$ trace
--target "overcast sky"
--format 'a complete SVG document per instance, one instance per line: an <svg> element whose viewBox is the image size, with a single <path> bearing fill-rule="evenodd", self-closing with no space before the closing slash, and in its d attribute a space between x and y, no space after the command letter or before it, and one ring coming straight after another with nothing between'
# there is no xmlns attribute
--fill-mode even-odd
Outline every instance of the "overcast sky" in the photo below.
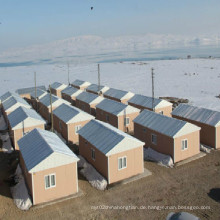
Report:
<svg viewBox="0 0 220 220"><path fill-rule="evenodd" d="M0 50L4 50L10 48L28 46L28 45L45 43L56 40L68 38L75 36L86 35L112 36L129 35L136 35L149 33L164 34L192 35L211 34L220 34L220 0L0 0ZM89 7L94 7L92 11Z"/></svg>

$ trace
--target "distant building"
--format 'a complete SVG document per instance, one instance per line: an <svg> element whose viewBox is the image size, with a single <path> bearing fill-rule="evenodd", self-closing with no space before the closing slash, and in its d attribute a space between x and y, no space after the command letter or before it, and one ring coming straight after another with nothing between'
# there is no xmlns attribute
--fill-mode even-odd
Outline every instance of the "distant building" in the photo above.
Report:
<svg viewBox="0 0 220 220"><path fill-rule="evenodd" d="M125 104L127 103L129 99L131 99L134 95L134 93L129 92L117 89L111 88L109 89L102 95L106 98L111 99L115 101L121 102Z"/></svg>
<svg viewBox="0 0 220 220"><path fill-rule="evenodd" d="M128 104L140 109L143 110L145 109L153 111L153 101L152 97L148 97L143 95L135 94L129 101L128 99ZM172 103L168 102L168 101L156 98L154 98L154 111L157 113L171 117L172 107Z"/></svg>
<svg viewBox="0 0 220 220"><path fill-rule="evenodd" d="M86 90L88 92L103 96L103 92L104 94L109 88L110 87L100 85L100 87L96 84L92 84L88 86Z"/></svg>
<svg viewBox="0 0 220 220"><path fill-rule="evenodd" d="M78 143L79 142L78 131L86 124L95 117L75 107L66 104L62 104L54 110L53 114L54 120L54 129L61 134L66 141L74 143Z"/></svg>
<svg viewBox="0 0 220 220"><path fill-rule="evenodd" d="M80 80L76 79L78 80L76 80L70 84L72 85L72 86L76 88L81 90L85 90L91 83L86 81Z"/></svg>
<svg viewBox="0 0 220 220"><path fill-rule="evenodd" d="M47 202L69 196L78 192L78 182L77 161L79 161L78 157L67 147L57 135L51 132L39 129L35 129L29 133L19 140L18 143L20 150L20 163L30 195L32 196L33 204L34 205Z"/></svg>
<svg viewBox="0 0 220 220"><path fill-rule="evenodd" d="M103 101L99 103L96 107L96 117L97 119L105 122L110 124L115 127L125 132L133 133L134 129L134 127L133 120L139 115L140 111L140 109L138 109L132 106L121 103L108 99L104 99Z"/></svg>
<svg viewBox="0 0 220 220"><path fill-rule="evenodd" d="M143 147L144 143L129 135L106 123L96 120L92 120L83 127L83 128L79 130L79 154L83 156L91 165L93 165L98 172L107 179L109 185L122 180L139 174L144 172L143 153Z"/></svg>
<svg viewBox="0 0 220 220"><path fill-rule="evenodd" d="M40 89L37 89L35 93L35 91L30 94L31 98L29 101L30 104L31 102L32 107L37 111L39 111L39 99L43 98L47 93L48 95L48 92Z"/></svg>
<svg viewBox="0 0 220 220"><path fill-rule="evenodd" d="M204 108L201 108L185 104L180 104L172 113L172 117L179 119L192 123L200 127L201 127L200 137L201 139L201 143L202 143L211 147L218 149L220 148L220 112L219 112Z"/></svg>
<svg viewBox="0 0 220 220"><path fill-rule="evenodd" d="M190 123L169 117L162 115L156 113L148 110L143 110L138 117L134 119L134 136L139 139L145 142L145 147L150 147L156 151L171 156L173 159L174 163L188 158L200 153L200 130L201 128L194 125Z"/></svg>
<svg viewBox="0 0 220 220"><path fill-rule="evenodd" d="M30 94L35 91L35 87L31 87L27 88L24 88L18 89L17 88L16 93L18 93L20 97L29 99L31 98ZM37 86L36 89L40 89L46 91L46 87L44 86Z"/></svg>
<svg viewBox="0 0 220 220"><path fill-rule="evenodd" d="M57 97L58 96L51 95L51 97L49 93L39 99L39 112L43 118L49 122L51 122L51 102L52 104L52 110L54 110L59 106L64 103L71 105L70 104L70 103L62 99Z"/></svg>
<svg viewBox="0 0 220 220"><path fill-rule="evenodd" d="M79 108L84 111L95 116L96 114L96 105L100 103L104 98L100 96L91 93L85 92L83 92L77 96L76 99L76 107Z"/></svg>
<svg viewBox="0 0 220 220"><path fill-rule="evenodd" d="M61 91L67 87L67 86L68 85L57 82L54 82L54 83L50 85L51 91L51 93L59 97L60 99L61 97Z"/></svg>
<svg viewBox="0 0 220 220"><path fill-rule="evenodd" d="M15 150L19 150L18 146L17 141L25 135L35 128L39 128L44 129L46 123L43 119L35 110L26 108L24 107L18 107L18 108L8 115L9 129L10 136L14 146Z"/></svg>
<svg viewBox="0 0 220 220"><path fill-rule="evenodd" d="M68 87L61 91L61 95L63 99L67 100L69 102L73 105L75 106L76 104L76 97L84 91L79 89L78 89L71 86L68 86Z"/></svg>

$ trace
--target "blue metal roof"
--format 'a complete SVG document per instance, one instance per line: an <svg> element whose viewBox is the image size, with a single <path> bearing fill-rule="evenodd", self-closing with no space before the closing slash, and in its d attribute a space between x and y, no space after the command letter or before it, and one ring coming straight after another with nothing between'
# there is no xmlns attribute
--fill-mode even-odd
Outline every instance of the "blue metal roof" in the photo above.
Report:
<svg viewBox="0 0 220 220"><path fill-rule="evenodd" d="M27 170L29 171L54 152L70 156L77 158L75 154L68 148L56 134L48 131L37 128L36 128L22 138L18 141L19 148L25 163Z"/></svg>
<svg viewBox="0 0 220 220"><path fill-rule="evenodd" d="M89 104L90 103L94 100L99 97L98 95L86 92L83 92L77 96L77 99L84 102Z"/></svg>
<svg viewBox="0 0 220 220"><path fill-rule="evenodd" d="M220 121L220 112L204 108L201 108L185 104L181 104L177 107L176 107L172 113L172 115L180 116L180 117L188 119L195 121L213 126L217 125Z"/></svg>
<svg viewBox="0 0 220 220"><path fill-rule="evenodd" d="M55 82L50 85L51 87L51 88L55 89L59 88L62 84L63 83Z"/></svg>
<svg viewBox="0 0 220 220"><path fill-rule="evenodd" d="M35 96L35 91L31 92L30 96L31 94L31 98L32 96L34 98L38 98L45 93L48 93L46 91L39 89L37 89L36 92L36 97Z"/></svg>
<svg viewBox="0 0 220 220"><path fill-rule="evenodd" d="M19 123L23 121L27 118L29 117L43 122L44 124L45 122L44 120L35 110L26 108L24 107L20 107L18 108L14 111L8 115L8 119L10 124L12 128L19 124Z"/></svg>
<svg viewBox="0 0 220 220"><path fill-rule="evenodd" d="M66 94L70 96L79 90L71 86L68 86L68 87L61 91L61 93L62 93Z"/></svg>
<svg viewBox="0 0 220 220"><path fill-rule="evenodd" d="M136 94L127 102L130 103L142 106L147 108L152 109L152 97L148 97L143 95ZM158 105L162 100L155 98L154 99L154 107Z"/></svg>
<svg viewBox="0 0 220 220"><path fill-rule="evenodd" d="M4 108L4 110L7 110L8 109L17 103L21 103L21 104L29 106L29 104L22 98L18 96L13 96L11 97L2 103L2 104Z"/></svg>
<svg viewBox="0 0 220 220"><path fill-rule="evenodd" d="M103 122L96 120L92 120L88 123L78 131L79 135L80 135L99 150L103 153L106 154L112 149L120 142L126 137L127 137L133 140L138 141L140 141L114 127L113 126Z"/></svg>
<svg viewBox="0 0 220 220"><path fill-rule="evenodd" d="M76 79L73 83L72 81L72 85L79 86L80 86L84 83L87 81L85 81Z"/></svg>
<svg viewBox="0 0 220 220"><path fill-rule="evenodd" d="M61 105L54 110L53 113L55 115L64 122L66 123L81 112L82 112L81 110L72 106L65 104L63 104Z"/></svg>
<svg viewBox="0 0 220 220"><path fill-rule="evenodd" d="M18 94L13 92L7 91L9 92L4 93L0 98L1 103L2 102L13 96L18 96Z"/></svg>
<svg viewBox="0 0 220 220"><path fill-rule="evenodd" d="M16 92L17 93L20 95L25 94L29 94L34 91L35 91L35 87L28 87L30 88L25 88L17 89ZM46 91L46 87L44 86L37 86L36 88Z"/></svg>
<svg viewBox="0 0 220 220"><path fill-rule="evenodd" d="M39 101L44 105L48 107L48 105L49 107L51 103L50 102L50 94L49 93L47 94L40 99ZM58 100L58 97L53 95L51 95L52 99L51 97L52 101L52 103L53 103Z"/></svg>
<svg viewBox="0 0 220 220"><path fill-rule="evenodd" d="M92 84L88 86L87 89L87 90L95 92L97 92L101 91L104 87L105 86L100 85L100 90L99 87L97 84Z"/></svg>
<svg viewBox="0 0 220 220"><path fill-rule="evenodd" d="M123 98L128 92L126 91L116 89L112 88L111 88L105 92L104 95L104 96L107 95L107 96L119 99Z"/></svg>
<svg viewBox="0 0 220 220"><path fill-rule="evenodd" d="M150 129L158 132L165 135L172 137L184 126L187 122L175 119L175 118L168 117L148 110L143 110L140 114L140 115L136 117L133 121L133 122L141 125Z"/></svg>
<svg viewBox="0 0 220 220"><path fill-rule="evenodd" d="M117 115L127 107L128 106L124 104L119 102L108 99L105 99L99 103L96 107L97 108L98 108L105 111L110 113L114 115Z"/></svg>

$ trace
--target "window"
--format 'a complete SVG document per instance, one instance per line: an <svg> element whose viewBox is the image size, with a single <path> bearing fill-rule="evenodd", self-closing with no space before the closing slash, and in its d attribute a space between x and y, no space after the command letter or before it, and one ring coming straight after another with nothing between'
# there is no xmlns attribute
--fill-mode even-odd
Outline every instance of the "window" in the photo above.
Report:
<svg viewBox="0 0 220 220"><path fill-rule="evenodd" d="M85 141L85 145L89 144L87 143L89 142Z"/></svg>
<svg viewBox="0 0 220 220"><path fill-rule="evenodd" d="M122 157L118 158L118 170L119 170L123 169L127 167L127 158L125 157Z"/></svg>
<svg viewBox="0 0 220 220"><path fill-rule="evenodd" d="M188 143L187 139L183 139L185 140L182 140L182 150L184 150L188 148Z"/></svg>
<svg viewBox="0 0 220 220"><path fill-rule="evenodd" d="M106 115L106 121L109 122L109 115Z"/></svg>
<svg viewBox="0 0 220 220"><path fill-rule="evenodd" d="M157 143L157 136L154 134L152 134L151 137L151 142L156 145Z"/></svg>
<svg viewBox="0 0 220 220"><path fill-rule="evenodd" d="M91 156L94 161L95 159L95 150L93 149L91 149Z"/></svg>
<svg viewBox="0 0 220 220"><path fill-rule="evenodd" d="M59 127L61 131L62 129L62 124L60 120L59 122Z"/></svg>
<svg viewBox="0 0 220 220"><path fill-rule="evenodd" d="M160 111L159 114L163 115L163 111Z"/></svg>
<svg viewBox="0 0 220 220"><path fill-rule="evenodd" d="M78 134L78 132L81 128L81 125L77 125L76 127L75 125L75 134Z"/></svg>
<svg viewBox="0 0 220 220"><path fill-rule="evenodd" d="M146 133L146 128L143 128L143 132Z"/></svg>
<svg viewBox="0 0 220 220"><path fill-rule="evenodd" d="M124 119L124 123L125 127L127 125L129 125L130 121L131 120L127 117L125 118Z"/></svg>
<svg viewBox="0 0 220 220"><path fill-rule="evenodd" d="M81 108L84 112L85 110L85 104L81 104Z"/></svg>
<svg viewBox="0 0 220 220"><path fill-rule="evenodd" d="M51 174L46 176L45 177L45 187L46 189L51 188L56 186L55 174Z"/></svg>

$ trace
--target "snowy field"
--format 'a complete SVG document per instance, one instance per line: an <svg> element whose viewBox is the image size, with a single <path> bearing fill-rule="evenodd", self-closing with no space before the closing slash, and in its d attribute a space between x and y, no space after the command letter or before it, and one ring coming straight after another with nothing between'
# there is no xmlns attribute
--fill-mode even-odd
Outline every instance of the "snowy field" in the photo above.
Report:
<svg viewBox="0 0 220 220"><path fill-rule="evenodd" d="M158 61L126 62L104 63L100 64L101 72L101 84L116 88L150 96L151 94L151 68L154 67L155 77L155 96L172 96L189 99L192 104L220 111L220 99L215 97L220 94L220 59L182 59L180 60L162 60ZM48 64L46 65L11 67L4 67L0 68L1 85L0 88L0 95L9 90L13 91L19 88L34 86L34 71L37 71L37 84L47 86L55 81L67 83L67 65L59 64ZM97 64L70 64L70 83L76 79L81 79L89 81L93 83L97 83Z"/></svg>

